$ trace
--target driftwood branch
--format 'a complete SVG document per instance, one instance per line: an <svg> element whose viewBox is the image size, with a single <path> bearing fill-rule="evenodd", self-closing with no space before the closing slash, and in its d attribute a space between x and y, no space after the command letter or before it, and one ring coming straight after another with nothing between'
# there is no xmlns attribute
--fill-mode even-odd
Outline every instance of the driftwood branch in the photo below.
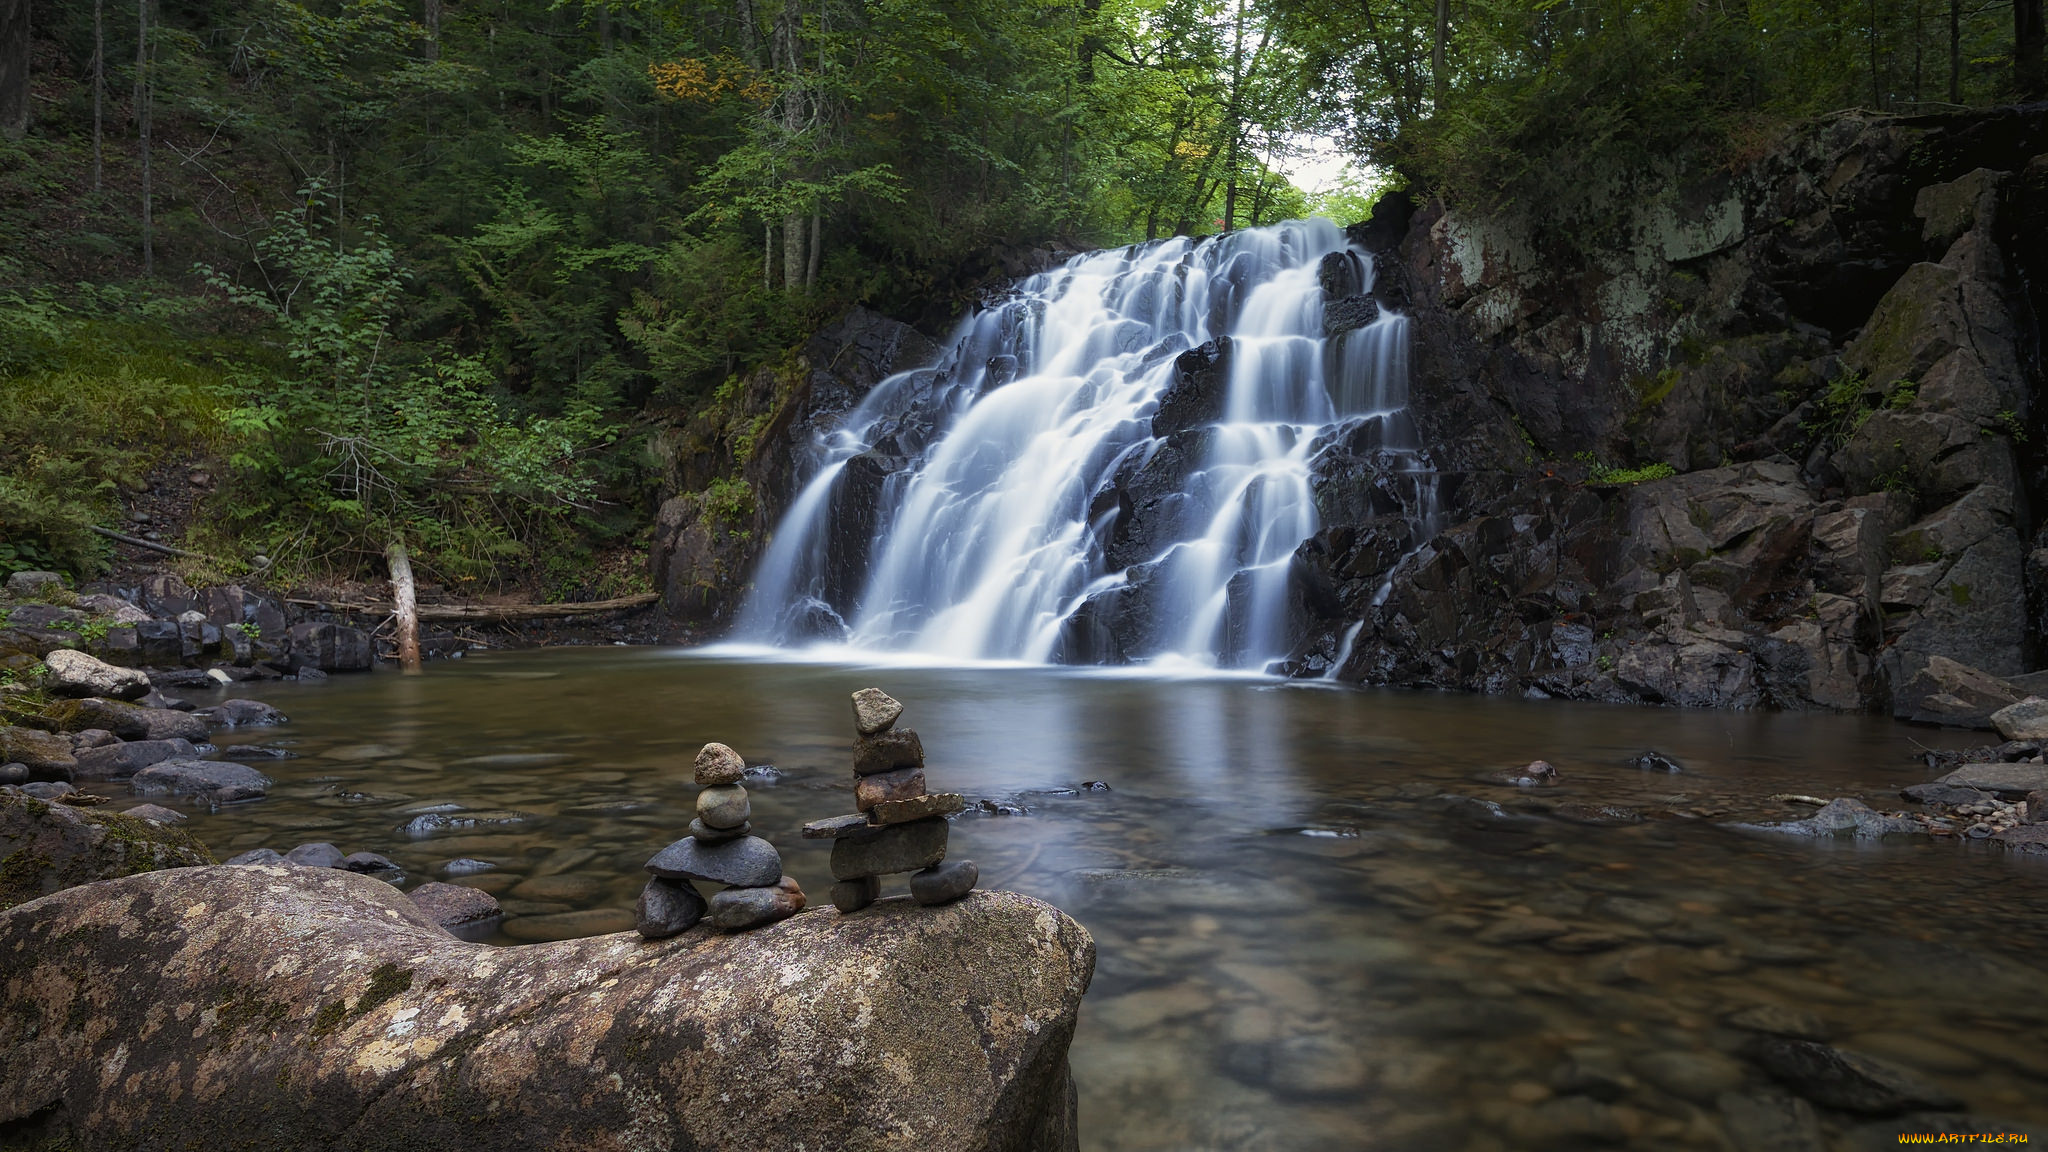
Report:
<svg viewBox="0 0 2048 1152"><path fill-rule="evenodd" d="M643 608L659 600L658 594L645 593L604 601L552 604L456 605L417 605L417 618L422 621L487 623L526 620L558 619ZM394 604L380 602L352 602L288 599L287 603L328 611L393 614Z"/></svg>
<svg viewBox="0 0 2048 1152"><path fill-rule="evenodd" d="M136 547L168 555L205 560L214 559L203 554L144 539L95 525L91 525L91 530L107 538Z"/></svg>
<svg viewBox="0 0 2048 1152"><path fill-rule="evenodd" d="M402 671L407 674L419 674L421 670L418 630L419 620L416 603L414 579L405 545L400 541L394 541L388 546L386 555L394 601L393 613L397 635L398 656Z"/></svg>

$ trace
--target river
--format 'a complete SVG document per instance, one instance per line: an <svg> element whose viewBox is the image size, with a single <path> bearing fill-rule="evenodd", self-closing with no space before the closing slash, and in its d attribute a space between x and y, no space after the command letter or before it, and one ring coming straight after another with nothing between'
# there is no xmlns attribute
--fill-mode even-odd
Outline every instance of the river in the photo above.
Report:
<svg viewBox="0 0 2048 1152"><path fill-rule="evenodd" d="M1872 717L1688 711L1354 689L1250 677L1171 677L1037 667L808 664L663 649L596 648L479 655L411 677L380 674L252 690L290 715L289 725L222 733L223 758L260 743L297 758L251 760L278 781L268 799L193 815L192 830L219 855L319 840L390 856L416 885L459 856L496 865L462 881L491 889L511 912L494 944L628 928L645 858L685 832L692 810L691 756L704 741L723 741L776 773L751 781L755 824L823 912L828 844L799 838L802 822L851 810L849 692L874 684L902 700L927 749L931 784L978 802L954 823L951 856L977 860L983 883L1051 900L1093 931L1101 954L1072 1050L1087 1150L1879 1147L1933 1119L1875 1120L1791 1103L1748 1057L1763 1028L1806 1030L1908 1068L1994 1130L2048 1132L2047 861L1953 839L1827 842L1735 830L1732 821L1791 819L1811 811L1771 795L1855 796L1894 809L1898 787L1928 778L1914 745L1976 742ZM1491 777L1540 756L1560 769L1558 786L1523 789ZM497 813L470 827L408 832L420 816ZM1629 760L1652 747L1684 766L1678 775L1637 770Z"/></svg>

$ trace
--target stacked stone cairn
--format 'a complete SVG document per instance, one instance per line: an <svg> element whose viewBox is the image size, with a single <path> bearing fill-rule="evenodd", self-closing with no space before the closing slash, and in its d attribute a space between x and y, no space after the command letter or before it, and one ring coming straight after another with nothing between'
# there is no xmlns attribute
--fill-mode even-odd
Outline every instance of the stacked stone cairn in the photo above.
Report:
<svg viewBox="0 0 2048 1152"><path fill-rule="evenodd" d="M853 913L873 903L879 896L881 875L910 872L910 896L920 905L938 905L959 899L975 887L979 874L972 860L945 861L949 830L947 817L965 807L960 793L927 793L922 745L914 730L894 728L904 706L881 691L870 687L852 695L857 739L853 750L857 813L805 824L805 838L834 840L829 866L836 882L830 891L833 904L843 913Z"/></svg>
<svg viewBox="0 0 2048 1152"><path fill-rule="evenodd" d="M694 760L695 781L700 786L689 836L671 843L647 861L645 868L651 875L636 906L636 928L648 940L677 935L707 917L719 930L738 931L763 926L790 917L805 907L806 897L794 879L783 874L780 852L767 840L751 835L751 805L741 781L747 769L742 756L722 743L706 744ZM728 885L706 902L691 881Z"/></svg>

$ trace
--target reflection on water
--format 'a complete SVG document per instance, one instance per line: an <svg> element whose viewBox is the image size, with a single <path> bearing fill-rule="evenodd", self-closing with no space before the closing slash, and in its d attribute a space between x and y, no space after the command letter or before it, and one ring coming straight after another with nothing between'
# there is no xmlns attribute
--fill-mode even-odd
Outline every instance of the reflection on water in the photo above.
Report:
<svg viewBox="0 0 2048 1152"><path fill-rule="evenodd" d="M984 882L1053 900L1096 934L1101 958L1073 1048L1087 1149L1864 1148L1949 1119L1878 1120L1804 1105L1778 1092L1749 1056L1762 1029L1822 1032L1834 1043L1902 1065L1985 1123L2048 1123L2048 888L2042 863L1958 842L1836 844L1743 835L1714 822L1805 814L1766 798L1779 791L1856 796L1892 808L1896 789L1926 775L1906 754L1943 737L1869 718L1687 712L1325 689L1243 680L1154 681L1048 670L950 670L766 664L643 649L489 655L408 678L382 675L260 690L294 718L288 727L227 734L224 743L285 743L302 758L259 763L280 782L269 799L193 819L217 855L317 840L391 856L417 884L458 856L498 865L472 878L516 912L498 943L627 926L647 855L684 832L692 811L691 754L717 739L779 769L780 782L750 781L756 831L774 841L815 904L824 902L828 844L798 837L801 822L850 810L848 693L875 683L904 701L929 753L932 786L992 802L956 823L952 853L977 860ZM1486 782L1488 774L1540 757L1559 766L1565 782L1539 791ZM1681 775L1640 773L1626 760L1652 746L1686 765Z"/></svg>

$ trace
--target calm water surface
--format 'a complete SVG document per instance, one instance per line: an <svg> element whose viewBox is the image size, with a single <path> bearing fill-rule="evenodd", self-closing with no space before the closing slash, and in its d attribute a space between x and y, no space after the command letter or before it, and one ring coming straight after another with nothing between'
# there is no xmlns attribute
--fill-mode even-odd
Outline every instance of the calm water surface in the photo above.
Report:
<svg viewBox="0 0 2048 1152"><path fill-rule="evenodd" d="M299 758L254 762L279 781L269 799L193 818L217 855L318 840L389 855L416 885L459 856L499 866L465 881L492 890L510 911L498 944L628 928L646 857L687 830L694 749L714 739L780 771L779 783L753 783L754 821L816 903L828 888L827 843L801 840L801 822L851 810L849 692L874 684L901 699L928 752L931 784L991 804L956 821L950 854L978 861L983 883L1052 900L1094 932L1101 957L1073 1047L1085 1149L1145 1149L1876 1148L1924 1122L1872 1122L1821 1110L1819 1143L1806 1142L1742 1050L1752 1037L1728 1018L1760 1005L1812 1013L1835 1043L1904 1064L1966 1102L1970 1115L2048 1136L2048 863L1957 842L1827 843L1742 833L1726 822L1805 815L1771 794L1849 795L1897 808L1896 789L1926 778L1912 743L1974 742L1871 718L1691 712L1308 687L1255 680L1157 680L1035 669L956 670L762 663L665 650L609 649L490 655L432 667L424 677L370 676L252 690L292 716L289 726L224 734L223 744L283 744ZM1520 790L1487 777L1540 756L1561 768L1560 787ZM1648 747L1679 759L1683 775L1641 773L1626 761ZM1496 812L1445 794L1497 801Z"/></svg>

